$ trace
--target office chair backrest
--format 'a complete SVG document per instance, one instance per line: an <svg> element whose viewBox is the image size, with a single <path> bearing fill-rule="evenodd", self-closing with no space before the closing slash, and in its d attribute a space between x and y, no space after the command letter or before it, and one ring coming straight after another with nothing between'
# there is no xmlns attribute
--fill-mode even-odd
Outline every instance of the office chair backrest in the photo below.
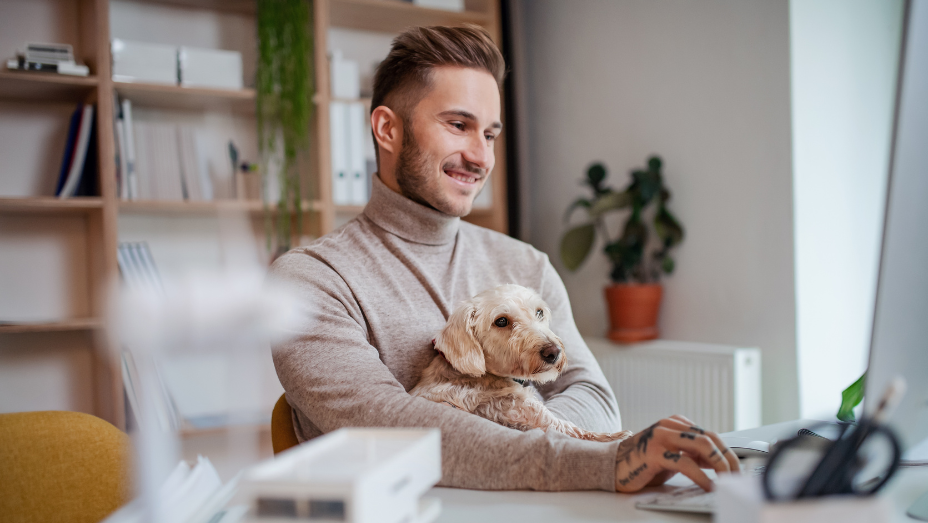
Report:
<svg viewBox="0 0 928 523"><path fill-rule="evenodd" d="M106 421L85 413L56 411L43 411L6 414L0 414L0 517L5 522L28 523L49 521L98 522L130 500L130 443L127 435Z"/></svg>
<svg viewBox="0 0 928 523"><path fill-rule="evenodd" d="M273 450L275 455L281 452L299 444L295 434L292 419L292 409L288 403L285 394L280 396L274 407L272 412L271 429L271 434Z"/></svg>

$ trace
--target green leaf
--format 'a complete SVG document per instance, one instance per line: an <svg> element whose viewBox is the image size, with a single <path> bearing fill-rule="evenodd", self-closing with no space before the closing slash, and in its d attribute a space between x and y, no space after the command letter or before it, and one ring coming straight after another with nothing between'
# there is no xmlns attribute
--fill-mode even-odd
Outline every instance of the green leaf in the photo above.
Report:
<svg viewBox="0 0 928 523"><path fill-rule="evenodd" d="M853 410L856 406L860 404L864 396L864 389L866 378L866 371L860 378L842 392L842 402L836 417L841 421L851 422L856 420Z"/></svg>
<svg viewBox="0 0 928 523"><path fill-rule="evenodd" d="M598 192L601 185L607 176L607 172L603 164L597 163L589 167L587 173L588 184Z"/></svg>
<svg viewBox="0 0 928 523"><path fill-rule="evenodd" d="M648 166L649 170L656 172L660 172L662 165L662 159L658 156L654 155L649 158L648 162Z"/></svg>
<svg viewBox="0 0 928 523"><path fill-rule="evenodd" d="M579 198L570 205L567 210L564 217L564 222L569 221L571 215L574 210L581 207L588 209L590 209L592 204L590 201L584 198Z"/></svg>
<svg viewBox="0 0 928 523"><path fill-rule="evenodd" d="M567 268L572 271L576 270L582 263L588 255L592 248L595 237L595 226L591 222L574 228L566 232L561 240L560 251L561 259Z"/></svg>
<svg viewBox="0 0 928 523"><path fill-rule="evenodd" d="M630 206L632 202L632 198L630 194L626 192L611 192L596 199L591 206L589 211L591 218L596 219L608 211L621 209Z"/></svg>
<svg viewBox="0 0 928 523"><path fill-rule="evenodd" d="M637 170L632 173L634 181L631 188L638 196L641 206L647 205L655 195L659 194L662 187L662 183L659 173L652 171L645 171Z"/></svg>
<svg viewBox="0 0 928 523"><path fill-rule="evenodd" d="M658 236L662 241L665 247L672 247L681 243L684 237L684 233L682 227L676 219L664 206L661 205L654 219L654 224L655 230Z"/></svg>
<svg viewBox="0 0 928 523"><path fill-rule="evenodd" d="M675 263L673 259L666 255L661 262L661 267L663 271L667 274L671 274L675 267Z"/></svg>

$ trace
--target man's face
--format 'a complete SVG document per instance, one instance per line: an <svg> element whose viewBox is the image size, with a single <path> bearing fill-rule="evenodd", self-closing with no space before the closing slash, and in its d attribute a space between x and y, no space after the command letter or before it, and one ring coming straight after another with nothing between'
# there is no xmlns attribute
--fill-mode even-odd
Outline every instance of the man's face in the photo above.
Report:
<svg viewBox="0 0 928 523"><path fill-rule="evenodd" d="M486 182L495 163L494 142L501 130L499 90L493 76L483 70L455 67L440 67L433 70L431 88L404 119L403 145L397 159L396 172L397 182L403 194L415 201L452 216L466 216L470 211L474 200Z"/></svg>

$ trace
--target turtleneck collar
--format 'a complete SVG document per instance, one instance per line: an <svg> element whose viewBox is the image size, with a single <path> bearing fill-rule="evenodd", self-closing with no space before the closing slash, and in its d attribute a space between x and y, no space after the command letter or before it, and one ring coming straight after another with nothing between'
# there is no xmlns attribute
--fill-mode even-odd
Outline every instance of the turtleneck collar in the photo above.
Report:
<svg viewBox="0 0 928 523"><path fill-rule="evenodd" d="M375 174L372 177L372 189L370 199L364 209L363 214L376 224L391 233L411 242L430 245L442 245L454 240L460 225L460 218L447 215L413 201L404 196L393 191L380 180L379 175Z"/></svg>

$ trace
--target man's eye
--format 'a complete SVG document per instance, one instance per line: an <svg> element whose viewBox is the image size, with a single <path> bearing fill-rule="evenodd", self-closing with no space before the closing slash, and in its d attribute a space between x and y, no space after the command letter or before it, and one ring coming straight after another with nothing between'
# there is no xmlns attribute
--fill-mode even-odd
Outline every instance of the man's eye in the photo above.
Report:
<svg viewBox="0 0 928 523"><path fill-rule="evenodd" d="M492 134L487 134L486 136L486 140L489 142L491 142L495 141L496 136Z"/></svg>
<svg viewBox="0 0 928 523"><path fill-rule="evenodd" d="M544 315L544 313L542 309L538 309L537 308L536 313L537 318L542 319L543 319Z"/></svg>
<svg viewBox="0 0 928 523"><path fill-rule="evenodd" d="M507 326L509 323L508 319L504 317L499 317L501 318L496 319L494 323L497 327L503 328Z"/></svg>
<svg viewBox="0 0 928 523"><path fill-rule="evenodd" d="M461 122L452 122L451 125L456 129L461 131L465 130L465 124Z"/></svg>

